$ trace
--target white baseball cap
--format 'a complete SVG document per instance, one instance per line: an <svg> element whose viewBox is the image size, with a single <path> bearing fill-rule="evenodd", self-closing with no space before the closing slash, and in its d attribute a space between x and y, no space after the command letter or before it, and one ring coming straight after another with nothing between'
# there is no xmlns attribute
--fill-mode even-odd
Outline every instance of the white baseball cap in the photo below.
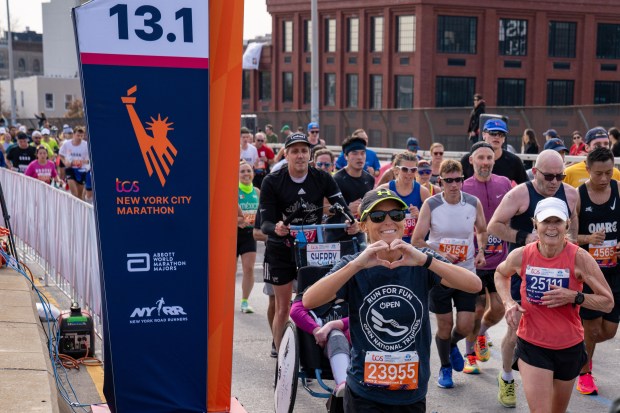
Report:
<svg viewBox="0 0 620 413"><path fill-rule="evenodd" d="M535 211L534 215L537 221L541 222L550 217L557 217L563 221L567 221L569 215L567 208L566 203L558 198L552 197L548 197L538 202Z"/></svg>
<svg viewBox="0 0 620 413"><path fill-rule="evenodd" d="M41 130L41 134L44 135L50 135L50 130L46 128L42 128Z"/></svg>

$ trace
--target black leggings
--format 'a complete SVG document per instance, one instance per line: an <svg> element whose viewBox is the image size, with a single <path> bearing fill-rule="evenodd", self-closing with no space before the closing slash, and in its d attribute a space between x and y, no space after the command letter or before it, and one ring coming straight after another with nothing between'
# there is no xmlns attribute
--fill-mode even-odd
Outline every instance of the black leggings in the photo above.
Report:
<svg viewBox="0 0 620 413"><path fill-rule="evenodd" d="M426 413L426 398L415 403L408 405L392 405L384 404L365 399L351 391L348 385L345 390L344 401L344 409L345 413Z"/></svg>

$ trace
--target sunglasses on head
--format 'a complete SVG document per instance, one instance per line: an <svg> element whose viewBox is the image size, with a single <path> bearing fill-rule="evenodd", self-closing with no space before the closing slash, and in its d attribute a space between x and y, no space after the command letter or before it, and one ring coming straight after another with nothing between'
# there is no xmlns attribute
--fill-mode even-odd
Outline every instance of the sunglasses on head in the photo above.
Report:
<svg viewBox="0 0 620 413"><path fill-rule="evenodd" d="M556 174L544 173L540 171L537 171L541 174L542 174L545 180L550 182L554 180L555 179L559 182L563 181L565 179L566 175L561 173L562 174Z"/></svg>
<svg viewBox="0 0 620 413"><path fill-rule="evenodd" d="M418 168L416 167L410 167L402 166L398 165L397 168L403 172L408 173L412 173L416 172Z"/></svg>
<svg viewBox="0 0 620 413"><path fill-rule="evenodd" d="M405 219L406 211L402 210L395 209L388 211L373 211L367 214L368 216L373 223L380 223L384 221L387 215L389 215L391 220L395 222L400 222Z"/></svg>
<svg viewBox="0 0 620 413"><path fill-rule="evenodd" d="M319 167L324 167L328 168L332 166L332 163L330 162L316 162L316 166Z"/></svg>
<svg viewBox="0 0 620 413"><path fill-rule="evenodd" d="M430 170L418 170L418 174L423 175L429 175L433 172Z"/></svg>
<svg viewBox="0 0 620 413"><path fill-rule="evenodd" d="M436 156L443 156L444 154L444 152L434 152L433 155Z"/></svg>
<svg viewBox="0 0 620 413"><path fill-rule="evenodd" d="M505 137L505 133L504 132L496 131L489 131L491 132L487 132L490 136L494 136Z"/></svg>
<svg viewBox="0 0 620 413"><path fill-rule="evenodd" d="M445 178L441 177L441 181L445 183L450 184L454 182L459 183L463 182L464 178L462 175L461 177L449 178Z"/></svg>

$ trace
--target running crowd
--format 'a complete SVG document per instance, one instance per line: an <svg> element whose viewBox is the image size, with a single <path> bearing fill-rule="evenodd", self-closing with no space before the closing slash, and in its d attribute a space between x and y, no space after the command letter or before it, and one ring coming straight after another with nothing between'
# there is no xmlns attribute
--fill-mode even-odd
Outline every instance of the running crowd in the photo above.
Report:
<svg viewBox="0 0 620 413"><path fill-rule="evenodd" d="M70 190L71 194L88 202L92 202L92 189L89 154L87 138L84 127L79 126L74 129L68 125L64 124L61 132L56 126L52 126L45 120L39 129L28 129L23 125L0 127L0 167L4 167L41 181L59 188Z"/></svg>
<svg viewBox="0 0 620 413"><path fill-rule="evenodd" d="M597 344L615 337L620 319L620 267L617 260L620 216L620 171L615 168L609 132L600 126L589 130L576 144L587 159L567 166L563 156L569 152L560 138L550 136L528 171L518 156L504 149L508 127L502 119L490 119L482 126L480 141L459 161L444 158L443 144L432 143L429 160L421 158L417 138L408 138L407 150L396 155L390 165L382 167L368 144L368 135L360 128L344 141L339 156L326 149L318 123L309 123L306 133L292 132L288 126L281 128L286 142L277 154L267 145L278 140L271 125L254 135L247 128L241 128L237 256L241 258L243 272L241 312L253 313L248 301L252 290L257 241L265 241L264 268L265 293L270 296L268 318L273 337L272 356L276 354L289 315L299 327L313 336L329 357L336 383L335 394L343 397L346 412L385 411L426 412L426 392L431 375L430 359L431 335L429 312L435 313L437 329L434 339L440 361L437 385L445 390L454 387L453 372L480 374L481 363L490 359L488 330L506 317L508 328L501 344L502 368L497 378L499 403L506 407L516 407L514 370L519 371L529 409L535 412L566 412L574 385L581 394L596 395L594 351ZM344 222L345 229L329 231L328 242L356 241L361 251L341 257L326 276L298 295L290 309L298 270L294 256L296 230L292 226ZM348 303L349 313L326 321L310 310L326 304L338 305ZM306 242L315 242L316 230L304 231Z"/></svg>

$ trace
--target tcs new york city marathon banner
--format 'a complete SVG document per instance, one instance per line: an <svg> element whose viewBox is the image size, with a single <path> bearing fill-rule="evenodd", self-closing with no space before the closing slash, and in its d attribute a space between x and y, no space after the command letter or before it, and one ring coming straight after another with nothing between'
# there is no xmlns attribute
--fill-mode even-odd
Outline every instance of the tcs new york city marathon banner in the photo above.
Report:
<svg viewBox="0 0 620 413"><path fill-rule="evenodd" d="M112 411L137 413L206 412L207 408L209 270L210 196L210 149L212 145L210 133L209 2L204 0L133 0L125 3L115 0L95 0L73 9L93 170L96 220L98 228L104 309L105 395ZM223 21L239 19L239 12L234 16L219 16ZM221 378L230 384L230 372L224 371ZM233 111L239 113L239 101ZM219 5L223 0L211 0Z"/></svg>

